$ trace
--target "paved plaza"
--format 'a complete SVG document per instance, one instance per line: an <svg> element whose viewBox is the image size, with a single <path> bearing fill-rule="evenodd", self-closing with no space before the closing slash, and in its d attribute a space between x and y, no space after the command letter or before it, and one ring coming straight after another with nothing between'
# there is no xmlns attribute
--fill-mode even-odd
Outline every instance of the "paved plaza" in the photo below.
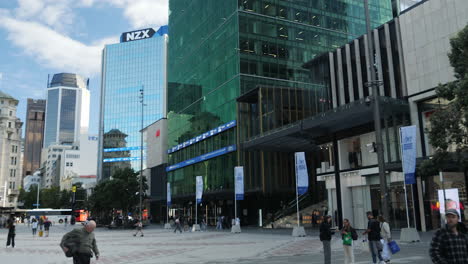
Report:
<svg viewBox="0 0 468 264"><path fill-rule="evenodd" d="M291 238L291 230L268 230L256 228L244 228L242 234L232 234L227 231L221 231L209 230L205 232L187 232L180 234L153 225L144 229L145 237L133 237L133 230L109 230L105 228L97 228L95 234L102 257L97 262L94 258L92 263L214 263L266 263L270 264L283 263L323 263L322 245L318 238L318 231L308 230L308 236L304 238ZM0 236L3 244L0 248L0 257L1 263L17 264L46 263L72 263L71 259L66 258L59 247L61 237L68 230L72 230L70 226L65 229L63 225L52 226L50 236L33 238L29 228L21 223L17 227L16 248L5 248L7 229L0 229ZM432 233L421 233L423 242L415 243L399 243L402 251L394 256L391 263L430 263L428 256L428 248ZM343 252L340 239L337 234L332 240L332 263L343 263ZM369 254L364 252L359 241L355 247L356 263L371 263L371 258Z"/></svg>

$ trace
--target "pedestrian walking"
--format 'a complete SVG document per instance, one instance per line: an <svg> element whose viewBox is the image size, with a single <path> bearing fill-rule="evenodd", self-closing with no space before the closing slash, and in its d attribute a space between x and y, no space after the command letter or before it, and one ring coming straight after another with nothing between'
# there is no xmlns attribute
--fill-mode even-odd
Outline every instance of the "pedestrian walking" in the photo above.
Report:
<svg viewBox="0 0 468 264"><path fill-rule="evenodd" d="M383 250L382 251L382 256L383 260L387 263L390 262L391 258L391 252L388 243L391 242L391 232L389 224L386 221L382 215L378 215L378 220L380 224L380 233Z"/></svg>
<svg viewBox="0 0 468 264"><path fill-rule="evenodd" d="M6 228L8 228L7 241L6 246L7 248L11 246L13 249L15 246L15 234L16 236L15 229L15 222L14 215L10 215L10 217L7 221Z"/></svg>
<svg viewBox="0 0 468 264"><path fill-rule="evenodd" d="M66 230L68 223L68 217L65 217L64 222L64 226Z"/></svg>
<svg viewBox="0 0 468 264"><path fill-rule="evenodd" d="M138 233L141 233L141 237L145 236L144 235L142 231L143 225L142 226L142 221L141 221L138 219L137 218L135 225L133 226L136 226L136 233L132 236L137 236Z"/></svg>
<svg viewBox="0 0 468 264"><path fill-rule="evenodd" d="M356 231L351 225L349 221L349 219L344 219L343 222L343 227L341 231L342 238L343 242L344 256L344 263L347 264L353 264L354 262L354 255L353 240L357 240L358 236Z"/></svg>
<svg viewBox="0 0 468 264"><path fill-rule="evenodd" d="M49 235L49 231L50 227L52 224L52 222L48 219L47 218L44 222L44 226L45 236L48 237Z"/></svg>
<svg viewBox="0 0 468 264"><path fill-rule="evenodd" d="M378 221L374 219L372 212L368 211L370 212L367 212L368 223L367 230L362 234L368 236L369 246L370 251L372 256L373 263L377 263L377 257L380 263L385 263L381 255L382 247L382 245L380 241L381 238L380 233L380 226Z"/></svg>
<svg viewBox="0 0 468 264"><path fill-rule="evenodd" d="M37 230L38 226L38 222L34 217L32 220L32 225L31 223L32 229L32 233L33 237L35 237Z"/></svg>
<svg viewBox="0 0 468 264"><path fill-rule="evenodd" d="M44 222L44 218L45 217L41 216L40 215L38 224L39 226L39 230L43 231L41 230L43 230Z"/></svg>
<svg viewBox="0 0 468 264"><path fill-rule="evenodd" d="M85 222L82 228L77 228L71 231L64 235L61 241L60 245L67 257L73 257L73 264L90 264L90 260L93 256L93 251L97 261L100 256L96 241L95 236L93 232L96 227L96 222L92 220Z"/></svg>
<svg viewBox="0 0 468 264"><path fill-rule="evenodd" d="M334 231L332 231L331 225L331 221L332 219L330 215L327 215L322 223L321 222L320 229L320 240L322 241L324 253L324 263L327 264L331 264L331 243L332 235L334 235Z"/></svg>
<svg viewBox="0 0 468 264"><path fill-rule="evenodd" d="M222 217L220 216L218 216L216 230L221 230L223 229L222 224Z"/></svg>
<svg viewBox="0 0 468 264"><path fill-rule="evenodd" d="M468 234L466 226L463 223L459 222L460 216L456 209L449 209L445 211L446 221L446 225L438 230L434 235L431 243L429 252L432 262L436 264L449 263L468 263Z"/></svg>
<svg viewBox="0 0 468 264"><path fill-rule="evenodd" d="M180 221L180 217L177 217L175 221L175 227L174 232L175 234L177 230L179 230L181 234L182 232L182 230Z"/></svg>

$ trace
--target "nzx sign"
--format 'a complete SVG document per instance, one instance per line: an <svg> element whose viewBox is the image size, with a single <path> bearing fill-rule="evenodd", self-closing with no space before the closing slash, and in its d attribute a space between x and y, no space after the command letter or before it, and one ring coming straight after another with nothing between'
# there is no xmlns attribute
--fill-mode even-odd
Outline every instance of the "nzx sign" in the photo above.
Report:
<svg viewBox="0 0 468 264"><path fill-rule="evenodd" d="M155 33L154 29L150 28L146 29L144 29L130 32L126 32L121 35L121 42L126 42L131 41L144 39L149 38L151 38Z"/></svg>

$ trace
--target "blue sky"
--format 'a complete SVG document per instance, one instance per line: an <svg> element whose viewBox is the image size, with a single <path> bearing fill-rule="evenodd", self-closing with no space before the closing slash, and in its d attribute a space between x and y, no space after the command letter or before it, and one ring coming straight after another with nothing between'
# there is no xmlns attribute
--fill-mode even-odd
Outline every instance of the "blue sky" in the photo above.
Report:
<svg viewBox="0 0 468 264"><path fill-rule="evenodd" d="M168 22L168 0L0 0L0 56L0 89L19 100L18 116L21 120L25 121L26 103L26 98L45 99L48 74L64 72L77 73L90 79L91 106L90 127L90 133L97 133L98 129L99 96L100 82L101 52L105 44L117 43L121 33L137 29L151 27L156 29Z"/></svg>

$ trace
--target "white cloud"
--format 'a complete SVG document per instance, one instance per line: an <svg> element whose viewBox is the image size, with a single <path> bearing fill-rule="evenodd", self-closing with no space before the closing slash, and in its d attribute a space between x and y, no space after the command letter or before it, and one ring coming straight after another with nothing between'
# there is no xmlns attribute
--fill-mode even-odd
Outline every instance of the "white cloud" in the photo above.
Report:
<svg viewBox="0 0 468 264"><path fill-rule="evenodd" d="M22 50L28 55L34 58L41 64L47 67L62 71L79 73L85 76L94 76L98 74L100 70L100 57L104 41L96 41L96 45L86 45L78 41L74 40L47 27L36 22L31 22L19 20L9 17L0 17L0 27L4 27L8 33L7 39Z"/></svg>
<svg viewBox="0 0 468 264"><path fill-rule="evenodd" d="M133 27L138 28L153 26L158 27L164 25L168 23L168 0L105 0L110 4L116 7L124 9L124 16L128 19L130 23Z"/></svg>
<svg viewBox="0 0 468 264"><path fill-rule="evenodd" d="M40 22L45 24L58 31L65 32L73 23L75 19L75 15L72 11L72 9L74 2L73 0L18 0L18 6L15 10L16 17L23 20Z"/></svg>

